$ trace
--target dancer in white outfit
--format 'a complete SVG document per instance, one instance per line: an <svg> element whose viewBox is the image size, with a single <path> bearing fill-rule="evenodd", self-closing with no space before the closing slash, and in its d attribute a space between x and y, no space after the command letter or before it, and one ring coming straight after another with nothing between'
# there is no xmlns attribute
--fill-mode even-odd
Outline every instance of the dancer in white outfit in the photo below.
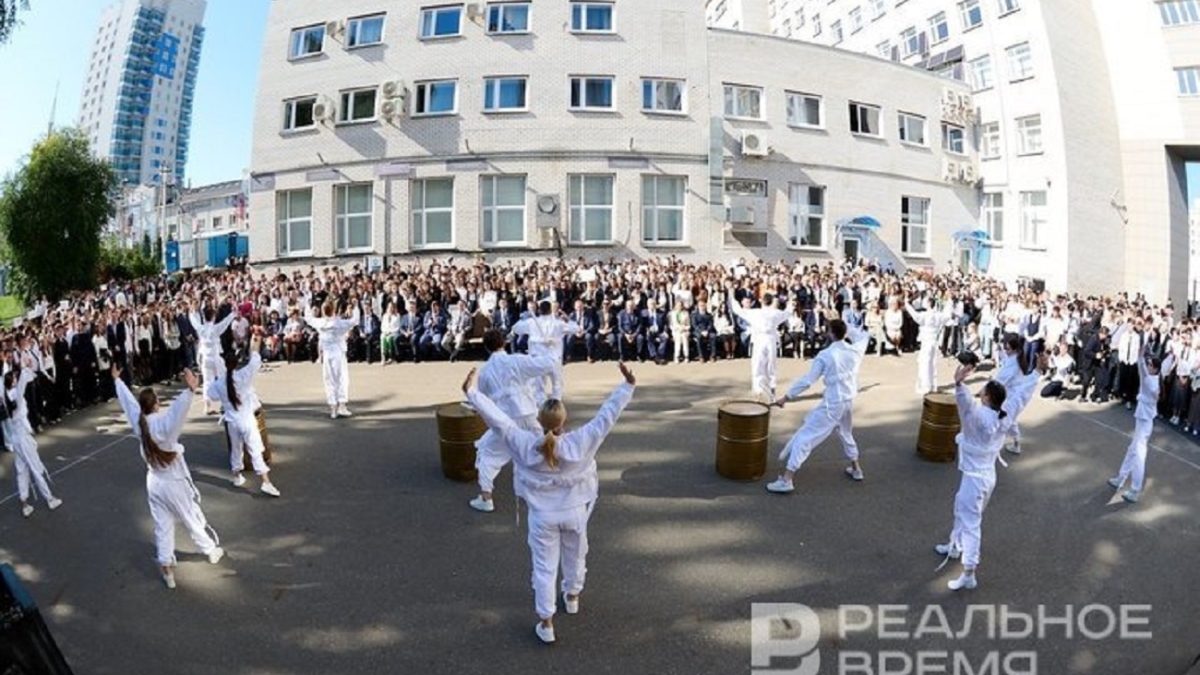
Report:
<svg viewBox="0 0 1200 675"><path fill-rule="evenodd" d="M975 573L980 561L982 516L996 483L996 466L1007 425L1003 410L1006 394L1004 386L994 380L986 383L977 402L963 381L973 372L973 366L960 366L955 373L955 397L961 424L961 431L956 438L958 446L958 466L962 475L954 506L954 524L948 543L935 546L935 551L948 558L962 558L963 571L959 577L949 582L950 590L972 589L977 586Z"/></svg>
<svg viewBox="0 0 1200 675"><path fill-rule="evenodd" d="M774 400L777 383L776 372L776 357L779 341L779 325L787 323L791 313L777 308L773 294L765 293L762 299L762 307L758 309L739 307L730 295L729 308L732 313L746 322L751 342L751 390L753 395L765 397L770 400Z"/></svg>
<svg viewBox="0 0 1200 675"><path fill-rule="evenodd" d="M518 321L512 328L512 335L528 336L528 355L534 357L544 357L549 359L556 365L553 374L548 373L543 379L543 387L549 386L549 398L562 399L562 378L561 374L564 349L564 338L573 335L583 329L574 322L564 321L552 315L552 304L546 299L539 303L538 309L539 315Z"/></svg>
<svg viewBox="0 0 1200 675"><path fill-rule="evenodd" d="M463 390L490 428L498 432L513 453L516 492L529 506L528 539L533 561L532 583L539 622L535 627L536 635L545 643L555 642L553 619L557 609L555 582L561 562L563 572L562 589L566 612L573 615L579 611L579 596L584 587L588 546L587 525L598 494L598 479L595 455L634 393L635 376L622 362L619 367L625 380L607 399L593 420L581 428L563 433L567 415L563 402L551 399L543 404L538 414L541 432L523 430L478 389L472 386L475 374L473 369L463 384Z"/></svg>
<svg viewBox="0 0 1200 675"><path fill-rule="evenodd" d="M213 565L225 555L215 532L208 524L199 504L200 496L192 480L179 438L198 384L195 376L189 369L183 372L188 389L182 392L165 412L160 410L158 398L153 389L144 388L136 398L120 378L121 370L114 366L111 371L119 402L135 434L139 437L141 454L148 467L146 485L150 509L155 526L156 559L161 568L162 579L168 588L175 588L175 524L182 524L195 544Z"/></svg>
<svg viewBox="0 0 1200 675"><path fill-rule="evenodd" d="M221 355L221 337L237 316L236 309L220 321L216 321L216 308L210 307L204 309L204 318L196 311L189 312L189 319L198 336L198 358L201 369L203 387L206 394L210 385L221 377L224 365ZM216 414L220 411L215 407L220 401L204 396L205 414Z"/></svg>
<svg viewBox="0 0 1200 675"><path fill-rule="evenodd" d="M918 374L916 388L916 394L923 395L937 390L936 375L936 362L938 341L942 328L948 320L948 314L935 308L917 311L910 302L906 302L905 309L919 327L918 336L920 344L917 363Z"/></svg>
<svg viewBox="0 0 1200 675"><path fill-rule="evenodd" d="M336 307L332 300L327 300L322 308L323 317L313 317L310 308L306 310L305 321L318 332L318 343L322 358L322 373L331 419L353 416L348 407L349 373L346 354L346 342L349 332L360 323L359 311L356 306L350 319L335 316Z"/></svg>
<svg viewBox="0 0 1200 675"><path fill-rule="evenodd" d="M51 510L57 509L63 502L52 494L48 482L49 475L38 453L38 448L28 416L28 409L25 393L27 386L37 377L32 358L27 353L21 366L9 371L4 377L4 403L7 415L4 426L5 441L14 455L18 491L23 517L29 517L34 511L34 507L28 502L31 495L31 482L36 486L35 499L39 492Z"/></svg>
<svg viewBox="0 0 1200 675"><path fill-rule="evenodd" d="M853 436L852 413L853 403L858 391L858 372L869 342L869 333L858 329L849 329L840 318L829 321L828 328L831 343L816 356L807 374L796 380L774 404L782 408L787 401L795 400L818 380L824 377L825 391L822 400L806 417L804 422L778 456L786 462L784 471L779 478L766 486L770 492L789 493L794 490L793 476L814 449L836 429L850 464L845 469L846 474L856 482L865 479L859 460L859 451Z"/></svg>
<svg viewBox="0 0 1200 675"><path fill-rule="evenodd" d="M1173 356L1169 356L1165 364L1144 353L1138 361L1140 385L1135 416L1135 427L1131 441L1118 474L1107 482L1117 491L1123 487L1128 478L1131 488L1121 495L1124 500L1131 503L1137 503L1144 484L1145 466L1148 443L1153 431L1160 390L1160 371L1165 370L1169 371L1173 365Z"/></svg>
<svg viewBox="0 0 1200 675"><path fill-rule="evenodd" d="M225 365L225 377L209 386L208 396L221 401L230 442L230 460L234 486L241 487L247 482L243 475L244 465L244 449L250 456L253 470L261 478L261 492L277 498L281 494L269 479L270 470L264 459L265 447L255 414L261 405L253 386L253 378L261 368L261 337L256 333L250 344L251 356L247 364L239 368L236 353L228 353Z"/></svg>
<svg viewBox="0 0 1200 675"><path fill-rule="evenodd" d="M1006 414L1006 441L1002 449L1013 454L1021 454L1020 438L1021 434L1017 419L1033 398L1041 373L1047 366L1046 360L1041 357L1036 365L1028 361L1024 338L1017 334L1005 334L1002 339L1001 368L994 379L1005 387L1006 397L1003 409Z"/></svg>
<svg viewBox="0 0 1200 675"><path fill-rule="evenodd" d="M557 378L560 372L551 358L509 354L505 352L506 336L499 330L488 330L483 337L484 346L490 354L485 364L478 370L478 390L493 401L519 428L536 433L542 432L537 417L539 407L545 399L542 382L546 376ZM482 512L493 512L495 507L492 497L495 478L506 463L511 460L512 454L500 434L490 428L476 443L477 455L476 462L480 495L468 503L473 508ZM552 388L560 392L562 387L559 382Z"/></svg>

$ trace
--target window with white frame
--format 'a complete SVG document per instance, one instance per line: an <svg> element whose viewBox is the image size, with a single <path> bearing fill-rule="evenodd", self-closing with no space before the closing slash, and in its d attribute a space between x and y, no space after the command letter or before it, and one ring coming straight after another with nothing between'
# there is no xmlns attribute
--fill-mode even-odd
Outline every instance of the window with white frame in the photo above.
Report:
<svg viewBox="0 0 1200 675"><path fill-rule="evenodd" d="M903 112L899 112L898 116L899 138L901 142L909 144L924 146L927 144L926 133L926 117Z"/></svg>
<svg viewBox="0 0 1200 675"><path fill-rule="evenodd" d="M674 113L683 113L685 109L685 82L681 80L652 78L642 78L642 111L647 112Z"/></svg>
<svg viewBox="0 0 1200 675"><path fill-rule="evenodd" d="M603 2L573 2L571 4L571 31L576 32L586 32L609 33L615 32L613 18L614 7L613 3Z"/></svg>
<svg viewBox="0 0 1200 675"><path fill-rule="evenodd" d="M435 80L415 83L415 100L413 106L413 116L426 116L454 114L457 109L457 80Z"/></svg>
<svg viewBox="0 0 1200 675"><path fill-rule="evenodd" d="M686 177L676 176L643 175L642 180L642 238L644 243L670 243L675 244L684 242L684 221L686 188L687 184Z"/></svg>
<svg viewBox="0 0 1200 675"><path fill-rule="evenodd" d="M530 2L505 2L503 3L491 3L487 5L487 32L494 35L501 34L513 34L528 33L529 26Z"/></svg>
<svg viewBox="0 0 1200 675"><path fill-rule="evenodd" d="M848 17L850 24L850 29L852 33L856 33L863 28L864 23L861 7L854 7L848 12Z"/></svg>
<svg viewBox="0 0 1200 675"><path fill-rule="evenodd" d="M1017 11L1020 7L1020 0L997 0L998 8L998 14L1002 16L1009 13Z"/></svg>
<svg viewBox="0 0 1200 675"><path fill-rule="evenodd" d="M1158 2L1159 9L1163 25L1168 27L1180 25L1200 23L1200 0L1168 0Z"/></svg>
<svg viewBox="0 0 1200 675"><path fill-rule="evenodd" d="M900 38L903 52L903 56L909 56L920 52L920 36L914 27L909 27L900 32Z"/></svg>
<svg viewBox="0 0 1200 675"><path fill-rule="evenodd" d="M929 249L930 200L926 198L903 196L901 200L901 252L910 255L928 255Z"/></svg>
<svg viewBox="0 0 1200 675"><path fill-rule="evenodd" d="M806 24L806 17L805 12L803 7L796 8L795 17L795 25L796 29L803 28Z"/></svg>
<svg viewBox="0 0 1200 675"><path fill-rule="evenodd" d="M992 88L994 85L994 80L992 64L990 55L985 55L970 61L971 77L972 88L976 92Z"/></svg>
<svg viewBox="0 0 1200 675"><path fill-rule="evenodd" d="M1018 142L1018 154L1034 154L1043 152L1042 125L1040 115L1032 115L1016 119Z"/></svg>
<svg viewBox="0 0 1200 675"><path fill-rule="evenodd" d="M334 189L336 250L340 252L371 249L372 243L373 203L373 191L371 182L346 185L337 185Z"/></svg>
<svg viewBox="0 0 1200 675"><path fill-rule="evenodd" d="M997 159L1002 155L1000 122L990 122L982 124L980 134L980 154L982 159Z"/></svg>
<svg viewBox="0 0 1200 675"><path fill-rule="evenodd" d="M528 110L527 89L527 77L521 76L519 77L488 77L484 79L484 112L516 112Z"/></svg>
<svg viewBox="0 0 1200 675"><path fill-rule="evenodd" d="M569 241L574 244L612 243L613 232L614 176L607 175L571 174L569 178Z"/></svg>
<svg viewBox="0 0 1200 675"><path fill-rule="evenodd" d="M1006 50L1010 79L1010 81L1016 81L1026 79L1033 76L1033 67L1032 56L1029 44L1027 42L1018 44L1008 47Z"/></svg>
<svg viewBox="0 0 1200 675"><path fill-rule="evenodd" d="M819 14L814 14L812 18L813 34L814 38L820 36L822 32L822 27L821 18Z"/></svg>
<svg viewBox="0 0 1200 675"><path fill-rule="evenodd" d="M526 176L482 176L481 181L481 196L483 245L489 246L516 245L524 244L526 239Z"/></svg>
<svg viewBox="0 0 1200 675"><path fill-rule="evenodd" d="M844 38L841 21L840 20L836 20L831 23L831 35L834 45L840 44Z"/></svg>
<svg viewBox="0 0 1200 675"><path fill-rule="evenodd" d="M884 40L876 45L876 50L879 57L883 59L891 59L892 46L889 40Z"/></svg>
<svg viewBox="0 0 1200 675"><path fill-rule="evenodd" d="M796 92L786 92L787 117L788 125L811 128L824 128L823 101L820 95Z"/></svg>
<svg viewBox="0 0 1200 675"><path fill-rule="evenodd" d="M373 88L351 90L341 92L341 103L338 121L342 123L349 123L375 120L376 114L376 107L377 89Z"/></svg>
<svg viewBox="0 0 1200 675"><path fill-rule="evenodd" d="M958 5L962 21L963 29L968 30L981 24L983 20L981 0L962 0Z"/></svg>
<svg viewBox="0 0 1200 675"><path fill-rule="evenodd" d="M614 78L610 76L571 76L570 81L570 108L576 110L610 110L614 108Z"/></svg>
<svg viewBox="0 0 1200 675"><path fill-rule="evenodd" d="M453 245L454 200L453 179L446 178L411 180L412 243L415 248L436 247L448 247Z"/></svg>
<svg viewBox="0 0 1200 675"><path fill-rule="evenodd" d="M949 26L945 11L937 13L929 19L930 29L930 42L935 45L945 41L949 38Z"/></svg>
<svg viewBox="0 0 1200 675"><path fill-rule="evenodd" d="M290 100L284 101L284 110L283 129L289 131L310 128L316 125L313 112L317 99L314 95Z"/></svg>
<svg viewBox="0 0 1200 675"><path fill-rule="evenodd" d="M724 84L724 114L726 118L737 118L758 120L763 119L763 88L731 84Z"/></svg>
<svg viewBox="0 0 1200 675"><path fill-rule="evenodd" d="M322 52L325 33L325 24L292 29L289 51L289 59L298 59L316 55Z"/></svg>
<svg viewBox="0 0 1200 675"><path fill-rule="evenodd" d="M276 196L277 252L280 257L306 256L312 254L312 190L308 188L299 190L279 191Z"/></svg>
<svg viewBox="0 0 1200 675"><path fill-rule="evenodd" d="M1047 191L1029 191L1020 193L1021 217L1021 246L1029 248L1040 248L1044 247L1043 237L1048 217L1047 208Z"/></svg>
<svg viewBox="0 0 1200 675"><path fill-rule="evenodd" d="M352 18L347 21L346 30L346 44L348 48L382 44L385 18L384 14L372 15Z"/></svg>
<svg viewBox="0 0 1200 675"><path fill-rule="evenodd" d="M1175 70L1178 86L1178 92L1180 96L1188 97L1200 95L1200 66L1192 66L1194 67L1180 68Z"/></svg>
<svg viewBox="0 0 1200 675"><path fill-rule="evenodd" d="M982 215L983 224L988 240L998 243L1002 242L1004 237L1004 205L1003 192L989 192L983 194Z"/></svg>
<svg viewBox="0 0 1200 675"><path fill-rule="evenodd" d="M883 16L886 12L886 0L870 0L870 4L872 11L872 20L877 19Z"/></svg>
<svg viewBox="0 0 1200 675"><path fill-rule="evenodd" d="M966 154L965 139L965 131L963 127L943 122L941 125L943 149L948 152L961 155Z"/></svg>
<svg viewBox="0 0 1200 675"><path fill-rule="evenodd" d="M849 104L850 131L855 134L880 137L882 133L880 122L880 108L872 105L853 102Z"/></svg>
<svg viewBox="0 0 1200 675"><path fill-rule="evenodd" d="M450 5L446 6L422 8L420 38L427 39L442 38L460 36L462 32L463 5Z"/></svg>
<svg viewBox="0 0 1200 675"><path fill-rule="evenodd" d="M791 247L816 248L825 248L825 187L791 183L789 187L789 242Z"/></svg>

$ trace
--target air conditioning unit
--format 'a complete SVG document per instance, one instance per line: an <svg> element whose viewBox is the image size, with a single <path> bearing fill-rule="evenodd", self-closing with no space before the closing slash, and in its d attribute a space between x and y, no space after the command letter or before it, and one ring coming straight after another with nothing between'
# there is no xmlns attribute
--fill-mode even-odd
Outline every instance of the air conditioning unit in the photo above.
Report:
<svg viewBox="0 0 1200 675"><path fill-rule="evenodd" d="M741 152L742 156L746 156L763 157L768 156L770 151L767 145L765 138L761 133L752 131L743 131L741 138Z"/></svg>
<svg viewBox="0 0 1200 675"><path fill-rule="evenodd" d="M385 100L380 107L380 112L382 117L388 120L390 120L400 116L403 112L402 107L398 101L394 100Z"/></svg>
<svg viewBox="0 0 1200 675"><path fill-rule="evenodd" d="M474 21L480 20L484 15L482 6L478 3L469 3L466 7L467 16L469 20Z"/></svg>
<svg viewBox="0 0 1200 675"><path fill-rule="evenodd" d="M957 105L961 110L965 111L964 114L968 114L972 107L972 98L970 94L962 93L957 95Z"/></svg>
<svg viewBox="0 0 1200 675"><path fill-rule="evenodd" d="M976 181L976 170L974 164L967 163L960 165L960 177L961 181L967 184L974 184Z"/></svg>
<svg viewBox="0 0 1200 675"><path fill-rule="evenodd" d="M756 216L755 209L750 206L734 206L727 209L727 221L732 224L741 225L753 225L756 221Z"/></svg>
<svg viewBox="0 0 1200 675"><path fill-rule="evenodd" d="M946 182L954 182L960 180L960 169L958 163L949 159L943 158L943 180Z"/></svg>
<svg viewBox="0 0 1200 675"><path fill-rule="evenodd" d="M343 27L341 23L337 20L332 20L326 23L325 33L331 37L336 37L342 33Z"/></svg>
<svg viewBox="0 0 1200 675"><path fill-rule="evenodd" d="M958 96L956 91L947 88L943 90L942 105L945 107L952 107L957 104Z"/></svg>
<svg viewBox="0 0 1200 675"><path fill-rule="evenodd" d="M400 81L390 81L384 83L382 86L382 93L384 98L388 99L404 97L406 93L404 83Z"/></svg>
<svg viewBox="0 0 1200 675"><path fill-rule="evenodd" d="M335 107L331 101L319 101L313 105L313 117L316 122L325 122L333 120L335 115Z"/></svg>

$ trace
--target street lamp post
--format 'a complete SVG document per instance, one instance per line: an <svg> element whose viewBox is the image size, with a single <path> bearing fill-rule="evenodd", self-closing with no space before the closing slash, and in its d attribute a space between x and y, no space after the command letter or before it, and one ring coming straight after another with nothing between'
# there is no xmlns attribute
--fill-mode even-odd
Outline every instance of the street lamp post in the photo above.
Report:
<svg viewBox="0 0 1200 675"><path fill-rule="evenodd" d="M170 173L170 165L164 162L160 167L159 172L159 186L161 191L161 195L159 219L159 236L161 255L161 262L163 271L166 272L167 264L167 231L166 214L167 198L168 194L167 189L167 180Z"/></svg>

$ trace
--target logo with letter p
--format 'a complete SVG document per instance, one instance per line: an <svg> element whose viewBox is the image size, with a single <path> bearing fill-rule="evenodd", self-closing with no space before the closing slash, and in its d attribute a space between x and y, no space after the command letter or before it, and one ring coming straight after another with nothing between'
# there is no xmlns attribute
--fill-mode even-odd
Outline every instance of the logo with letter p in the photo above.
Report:
<svg viewBox="0 0 1200 675"><path fill-rule="evenodd" d="M820 655L817 647L821 632L819 618L808 606L794 603L753 603L751 609L751 662L753 675L817 675L820 664Z"/></svg>

